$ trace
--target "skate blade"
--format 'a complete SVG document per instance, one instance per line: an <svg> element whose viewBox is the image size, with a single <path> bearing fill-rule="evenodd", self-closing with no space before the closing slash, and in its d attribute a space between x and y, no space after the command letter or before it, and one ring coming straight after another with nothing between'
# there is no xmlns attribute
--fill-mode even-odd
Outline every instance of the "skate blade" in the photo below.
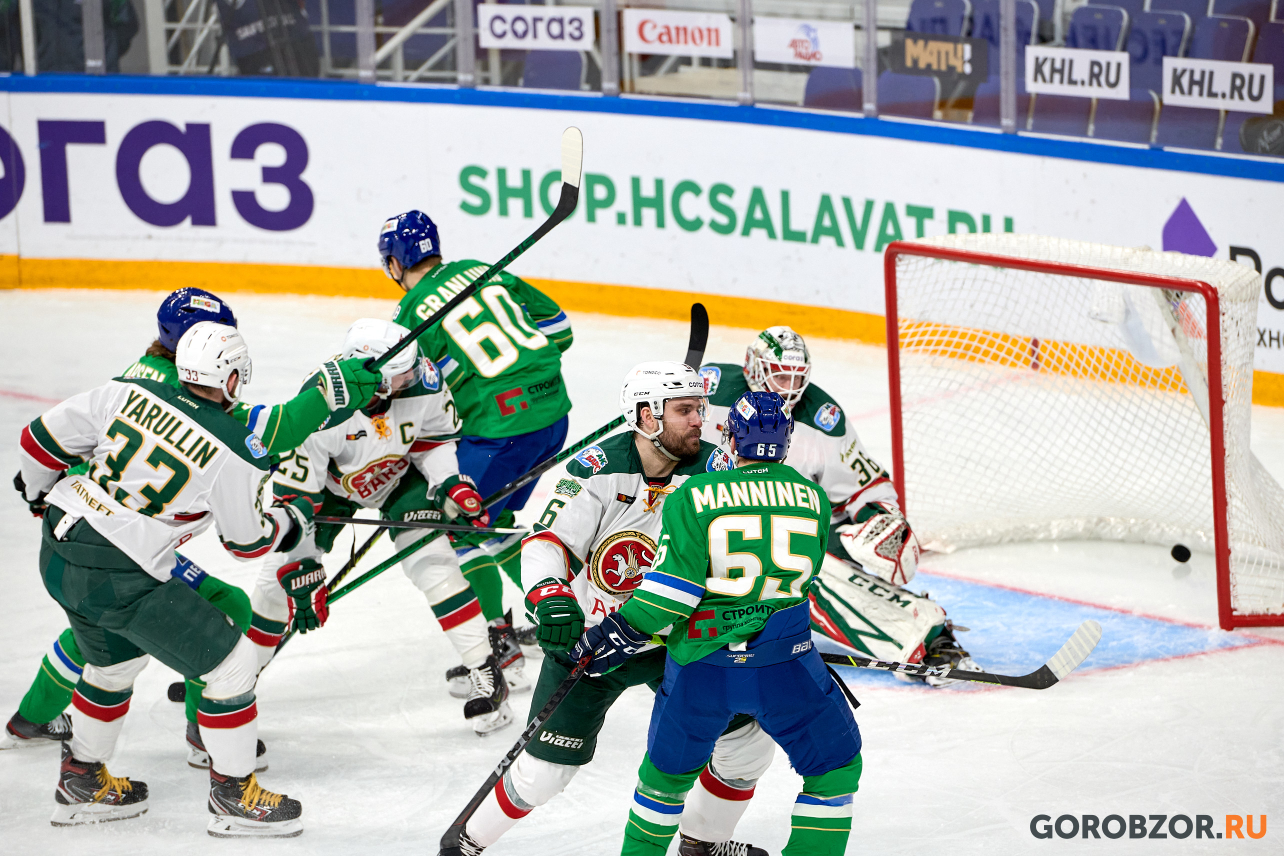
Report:
<svg viewBox="0 0 1284 856"><path fill-rule="evenodd" d="M455 698L464 699L470 694L471 688L468 681L465 677L464 679L455 679L448 681L448 691L451 696Z"/></svg>
<svg viewBox="0 0 1284 856"><path fill-rule="evenodd" d="M511 693L529 692L532 688L532 682L525 676L521 667L514 667L503 670L505 681Z"/></svg>
<svg viewBox="0 0 1284 856"><path fill-rule="evenodd" d="M147 799L137 803L121 806L110 806L99 803L84 803L65 805L58 803L51 819L51 825L55 827L70 827L115 821L133 818L145 814L149 808Z"/></svg>
<svg viewBox="0 0 1284 856"><path fill-rule="evenodd" d="M498 710L492 713L479 716L469 720L478 736L484 737L495 731L502 729L514 722L514 716L510 706L505 701Z"/></svg>
<svg viewBox="0 0 1284 856"><path fill-rule="evenodd" d="M275 822L258 822L228 815L213 815L207 827L207 832L210 836L218 838L285 838L296 837L302 834L303 827L301 818Z"/></svg>

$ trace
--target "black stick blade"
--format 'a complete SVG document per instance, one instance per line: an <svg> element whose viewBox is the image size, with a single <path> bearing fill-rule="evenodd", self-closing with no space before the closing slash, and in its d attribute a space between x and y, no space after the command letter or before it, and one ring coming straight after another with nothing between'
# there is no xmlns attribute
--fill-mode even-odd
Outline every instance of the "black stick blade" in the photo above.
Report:
<svg viewBox="0 0 1284 856"><path fill-rule="evenodd" d="M691 317L688 349L685 360L686 365L698 370L703 362L705 349L707 345L709 326L709 318L705 307L700 303L694 303L691 308Z"/></svg>

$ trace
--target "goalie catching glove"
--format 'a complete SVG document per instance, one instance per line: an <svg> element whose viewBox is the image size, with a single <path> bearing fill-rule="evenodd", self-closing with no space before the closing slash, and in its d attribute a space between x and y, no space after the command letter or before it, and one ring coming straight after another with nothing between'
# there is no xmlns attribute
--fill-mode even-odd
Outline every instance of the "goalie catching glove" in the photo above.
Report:
<svg viewBox="0 0 1284 856"><path fill-rule="evenodd" d="M331 412L343 408L358 409L365 406L374 397L383 381L382 374L378 371L369 371L364 365L366 358L353 358L344 360L333 360L323 363L320 370L320 387Z"/></svg>
<svg viewBox="0 0 1284 856"><path fill-rule="evenodd" d="M576 642L584 631L584 614L571 588L564 583L549 578L542 581L527 594L528 611L537 625L536 632L537 641L541 647L554 652L565 652Z"/></svg>
<svg viewBox="0 0 1284 856"><path fill-rule="evenodd" d="M577 662L590 655L592 659L585 673L591 677L600 677L621 665L651 641L651 637L632 628L618 611L610 613L600 624L589 628L571 650L570 657Z"/></svg>
<svg viewBox="0 0 1284 856"><path fill-rule="evenodd" d="M476 488L475 482L467 475L457 474L446 479L431 498L452 521L461 516L473 525L479 527L487 527L490 521L488 512L482 507L482 498Z"/></svg>
<svg viewBox="0 0 1284 856"><path fill-rule="evenodd" d="M870 502L857 511L854 523L837 527L840 542L851 559L860 564L863 570L897 586L904 586L914 577L920 554L920 547L905 517L897 507L888 502Z"/></svg>
<svg viewBox="0 0 1284 856"><path fill-rule="evenodd" d="M290 614L288 622L299 634L322 627L328 617L327 592L325 585L325 571L320 562L310 557L283 565L277 572L278 581L290 600Z"/></svg>

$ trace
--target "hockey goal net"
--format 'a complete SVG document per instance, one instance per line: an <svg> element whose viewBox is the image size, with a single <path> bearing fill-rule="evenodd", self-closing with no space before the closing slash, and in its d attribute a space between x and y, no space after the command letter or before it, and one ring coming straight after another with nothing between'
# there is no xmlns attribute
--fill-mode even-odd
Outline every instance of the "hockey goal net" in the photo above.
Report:
<svg viewBox="0 0 1284 856"><path fill-rule="evenodd" d="M1259 277L1252 268L1214 259L1033 236L981 234L892 243L885 252L885 271L895 482L923 547L937 550L1014 541L1081 539L1136 541L1215 554L1221 627L1284 624L1284 492L1250 451L1250 416Z"/></svg>

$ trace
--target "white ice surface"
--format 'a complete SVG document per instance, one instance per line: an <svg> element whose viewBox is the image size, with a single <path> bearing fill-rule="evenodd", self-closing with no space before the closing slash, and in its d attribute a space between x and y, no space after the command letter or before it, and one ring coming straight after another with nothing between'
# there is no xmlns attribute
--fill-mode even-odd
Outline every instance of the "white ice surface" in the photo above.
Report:
<svg viewBox="0 0 1284 856"><path fill-rule="evenodd" d="M1253 647L1074 675L1049 691L930 691L888 683L858 686L865 763L849 854L1085 852L1284 852L1284 689L1277 643ZM152 808L144 817L99 828L50 828L58 752L52 746L0 752L0 849L6 854L228 852L311 854L434 854L440 834L518 734L516 725L484 740L471 734L441 675L456 660L425 604L399 572L393 570L340 605L325 630L294 640L259 683L260 734L270 747L271 765L262 782L304 801L306 833L296 840L240 844L206 837L205 775L184 765L182 706L164 699L174 673L155 663L141 675L111 771L149 782ZM156 292L0 292L0 474L16 471L18 429L54 401L96 385L126 367L152 339ZM1217 623L1210 559L1200 555L1180 571L1162 549L1133 545L1020 545L926 557L925 566L938 572L1211 626ZM554 802L532 814L488 852L499 854L610 854L618 850L650 710L650 693L641 687L626 694L609 715L595 760ZM349 322L359 316L390 317L391 301L236 296L234 304L256 363L249 401L285 400L309 370L335 350ZM36 568L38 525L7 489L0 516L6 620L0 625L0 716L12 712L65 618L44 590ZM575 439L614 417L619 378L637 360L682 356L686 325L575 314L576 343L565 359ZM1228 813L1276 816L1261 841L1035 841L1028 828L1034 814L1213 814L1219 832ZM842 403L876 457L889 458L885 363L879 349L832 341L812 341L816 380ZM778 854L788 836L790 806L801 781L778 754L740 827L740 836ZM1284 473L1284 411L1257 409L1253 447L1277 477ZM209 533L188 546L193 559L230 581L248 586L256 570L225 555ZM750 331L715 326L707 352L711 359L739 361ZM530 701L526 694L512 699L521 716ZM1284 641L1284 633L1267 630L1255 635ZM540 507L540 488L526 510Z"/></svg>

